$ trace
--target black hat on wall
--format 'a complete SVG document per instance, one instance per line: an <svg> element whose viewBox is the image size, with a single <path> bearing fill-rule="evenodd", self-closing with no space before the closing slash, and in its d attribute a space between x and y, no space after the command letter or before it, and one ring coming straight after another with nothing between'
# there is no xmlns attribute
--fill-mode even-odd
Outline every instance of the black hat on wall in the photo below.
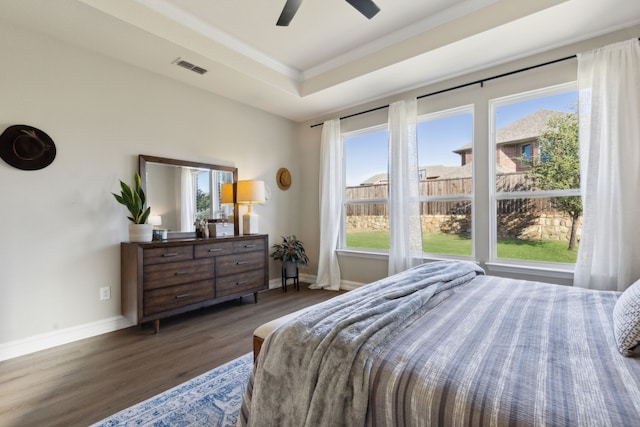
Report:
<svg viewBox="0 0 640 427"><path fill-rule="evenodd" d="M38 170L44 168L53 162L56 155L56 148L52 139L43 131L33 127L25 125L14 125L7 128L0 136L0 157L8 164L19 169L26 170Z"/></svg>

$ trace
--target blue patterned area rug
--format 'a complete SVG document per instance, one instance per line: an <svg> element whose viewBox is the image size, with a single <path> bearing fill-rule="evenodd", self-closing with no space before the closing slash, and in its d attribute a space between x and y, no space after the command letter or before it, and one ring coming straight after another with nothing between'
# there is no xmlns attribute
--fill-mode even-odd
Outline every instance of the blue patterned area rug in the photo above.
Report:
<svg viewBox="0 0 640 427"><path fill-rule="evenodd" d="M222 427L235 426L244 394L253 366L253 353L249 353L147 400L133 406L95 424L90 427L134 426L138 427L201 426L217 426Z"/></svg>

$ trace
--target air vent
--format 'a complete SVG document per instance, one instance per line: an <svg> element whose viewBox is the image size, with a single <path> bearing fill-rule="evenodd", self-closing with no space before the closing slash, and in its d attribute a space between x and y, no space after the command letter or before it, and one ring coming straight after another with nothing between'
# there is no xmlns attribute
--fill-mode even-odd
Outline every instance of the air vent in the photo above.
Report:
<svg viewBox="0 0 640 427"><path fill-rule="evenodd" d="M207 70L203 68L196 66L195 66L190 70L199 74L203 74L207 72Z"/></svg>
<svg viewBox="0 0 640 427"><path fill-rule="evenodd" d="M205 74L208 70L193 64L180 58L177 58L173 63L179 66L199 74Z"/></svg>

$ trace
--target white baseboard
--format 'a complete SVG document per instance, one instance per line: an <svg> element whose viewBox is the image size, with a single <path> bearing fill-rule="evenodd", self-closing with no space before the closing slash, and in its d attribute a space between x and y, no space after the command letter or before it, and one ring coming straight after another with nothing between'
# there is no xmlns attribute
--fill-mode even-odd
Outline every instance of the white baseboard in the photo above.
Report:
<svg viewBox="0 0 640 427"><path fill-rule="evenodd" d="M316 279L316 275L303 274L299 274L299 281L305 283L314 283ZM280 277L272 279L269 282L269 289L272 289L281 288L282 284L281 279ZM288 285L292 284L292 280L288 280Z"/></svg>
<svg viewBox="0 0 640 427"><path fill-rule="evenodd" d="M134 325L122 316L116 316L110 318L82 325L37 335L30 337L4 343L0 343L0 361L6 360L62 345L83 339L111 332ZM341 281L341 289L348 290L352 290L358 288L363 283L347 281ZM316 279L316 275L300 274L299 281L306 283L315 283ZM269 289L281 288L281 278L276 278L269 281Z"/></svg>
<svg viewBox="0 0 640 427"><path fill-rule="evenodd" d="M22 339L0 344L0 361L10 359L65 344L132 326L132 323L122 316L116 316L110 318L82 325L37 335Z"/></svg>
<svg viewBox="0 0 640 427"><path fill-rule="evenodd" d="M353 290L365 284L360 282L348 281L342 280L340 286L340 290ZM317 275L299 274L299 282L310 283L316 283ZM281 278L277 278L269 280L269 289L281 288ZM287 282L290 286L291 281Z"/></svg>
<svg viewBox="0 0 640 427"><path fill-rule="evenodd" d="M365 284L360 282L348 281L342 280L341 282L340 289L350 291L358 288Z"/></svg>

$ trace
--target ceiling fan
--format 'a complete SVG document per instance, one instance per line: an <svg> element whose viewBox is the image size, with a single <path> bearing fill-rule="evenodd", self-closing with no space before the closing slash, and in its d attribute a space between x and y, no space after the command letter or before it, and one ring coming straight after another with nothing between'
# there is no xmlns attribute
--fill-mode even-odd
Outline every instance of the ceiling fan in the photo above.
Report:
<svg viewBox="0 0 640 427"><path fill-rule="evenodd" d="M288 26L296 13L303 0L287 0L285 4L282 12L277 22L276 26ZM363 15L369 19L373 18L381 9L371 0L345 0Z"/></svg>

